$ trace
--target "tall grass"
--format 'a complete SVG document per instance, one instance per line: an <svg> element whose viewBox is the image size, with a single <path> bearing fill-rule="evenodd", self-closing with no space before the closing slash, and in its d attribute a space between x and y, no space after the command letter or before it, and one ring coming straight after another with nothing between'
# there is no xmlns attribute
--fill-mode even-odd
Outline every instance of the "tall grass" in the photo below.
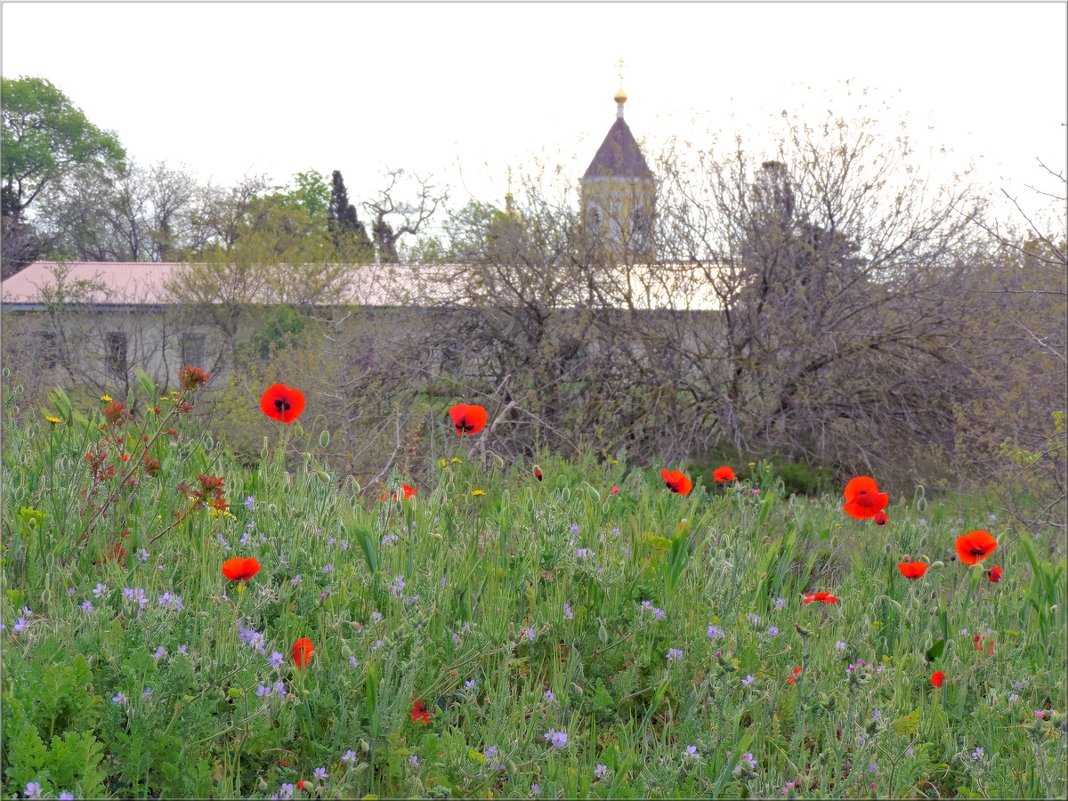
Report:
<svg viewBox="0 0 1068 801"><path fill-rule="evenodd" d="M955 515L921 498L893 502L886 527L845 518L837 498L789 498L767 469L730 486L699 486L687 497L670 494L657 476L620 464L540 458L544 482L524 468L467 460L463 448L431 465L438 480L407 501L391 498L407 477L393 474L381 496L331 474L310 453L284 460L287 432L267 443L258 469L243 469L180 409L196 392L163 399L144 381L133 418L105 423L100 407L77 409L59 392L47 414L15 409L16 389L5 388L3 588L3 778L5 795L74 793L77 797L415 796L606 797L1051 797L1065 792L1065 562L1046 531L1023 531L992 519L981 505ZM1000 547L981 567L967 568L952 560L954 536L979 527L995 533ZM224 477L226 513L193 501L200 475ZM244 585L225 580L220 564L233 556L255 556L263 569ZM934 562L925 577L910 582L894 566L906 556ZM307 670L295 667L289 648L301 636L316 646ZM116 475L92 474L84 456L96 447ZM805 592L833 590L839 604L802 603ZM430 723L412 719L415 699L424 699ZM983 572L993 563L1005 571L996 585ZM155 476L144 469L144 454L160 462ZM930 684L935 670L946 675L941 689Z"/></svg>

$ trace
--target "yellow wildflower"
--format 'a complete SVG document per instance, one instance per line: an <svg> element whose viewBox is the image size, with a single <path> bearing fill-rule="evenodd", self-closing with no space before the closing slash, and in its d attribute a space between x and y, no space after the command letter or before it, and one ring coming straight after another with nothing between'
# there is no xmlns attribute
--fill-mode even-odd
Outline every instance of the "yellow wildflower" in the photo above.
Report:
<svg viewBox="0 0 1068 801"><path fill-rule="evenodd" d="M458 457L453 456L451 460L452 464L461 464L463 460L459 457Z"/></svg>
<svg viewBox="0 0 1068 801"><path fill-rule="evenodd" d="M100 401L107 403L111 402L113 400L111 396L106 394L105 394L100 397Z"/></svg>
<svg viewBox="0 0 1068 801"><path fill-rule="evenodd" d="M476 496L476 497L485 495L486 494L485 490L481 489L474 489L471 493L472 496Z"/></svg>
<svg viewBox="0 0 1068 801"><path fill-rule="evenodd" d="M439 466L444 468L448 464L446 459L441 457L438 461Z"/></svg>
<svg viewBox="0 0 1068 801"><path fill-rule="evenodd" d="M59 424L62 420L59 418L54 416L46 415L45 420L49 423L53 425Z"/></svg>

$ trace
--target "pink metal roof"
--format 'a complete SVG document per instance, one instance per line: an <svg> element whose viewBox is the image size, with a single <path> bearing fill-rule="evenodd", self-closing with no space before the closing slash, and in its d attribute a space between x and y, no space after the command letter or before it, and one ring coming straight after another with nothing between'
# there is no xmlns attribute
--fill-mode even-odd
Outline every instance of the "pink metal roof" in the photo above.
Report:
<svg viewBox="0 0 1068 801"><path fill-rule="evenodd" d="M49 301L63 301L55 293L62 284L66 298L99 304L150 305L168 303L164 282L182 265L175 263L71 262L64 264L43 261L33 263L1 283L0 294L3 303L33 304Z"/></svg>
<svg viewBox="0 0 1068 801"><path fill-rule="evenodd" d="M82 302L102 305L157 306L177 303L167 289L171 279L178 279L182 269L192 266L186 263L41 262L35 262L1 283L0 294L3 304L40 304L54 302ZM471 301L471 294L464 291L468 269L461 265L362 264L345 266L345 283L334 296L338 304L371 307L433 307ZM677 264L659 264L622 269L617 276L606 276L611 296L608 304L619 308L662 309L717 309L718 301L699 267ZM483 276L477 293L492 301L500 290L506 298L511 295L493 286L492 276ZM263 287L261 296L243 298L242 302L269 305L285 301L274 295L269 287ZM56 291L61 284L66 290L61 297ZM611 292L611 284L621 291ZM619 293L626 287L626 296Z"/></svg>

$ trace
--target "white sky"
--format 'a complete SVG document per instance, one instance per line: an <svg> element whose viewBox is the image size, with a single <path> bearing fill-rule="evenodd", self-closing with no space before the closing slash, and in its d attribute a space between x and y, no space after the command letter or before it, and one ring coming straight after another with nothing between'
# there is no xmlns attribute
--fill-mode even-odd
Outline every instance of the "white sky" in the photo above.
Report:
<svg viewBox="0 0 1068 801"><path fill-rule="evenodd" d="M184 166L202 179L227 184L246 174L263 174L282 184L296 171L341 169L353 202L371 199L389 167L431 176L452 188L452 206L473 198L502 205L509 168L528 173L536 156L577 182L614 119L619 57L625 58L626 121L649 153L675 132L702 144L705 131L743 132L750 138L777 126L782 109L850 113L857 105L856 89L867 87L895 110L884 117L888 126L908 114L908 131L924 153L941 144L953 153L930 158L933 173L974 163L983 183L1028 197L1025 184L1043 183L1036 156L1057 171L1065 170L1068 91L1068 3L627 4L2 3L2 68L5 77L36 76L52 80L96 125L116 132L134 160Z"/></svg>

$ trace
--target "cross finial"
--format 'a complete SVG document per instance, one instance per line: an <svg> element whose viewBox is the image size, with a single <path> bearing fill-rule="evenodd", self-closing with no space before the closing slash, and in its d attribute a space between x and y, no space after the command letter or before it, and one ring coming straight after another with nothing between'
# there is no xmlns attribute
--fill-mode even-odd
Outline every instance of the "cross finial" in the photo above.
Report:
<svg viewBox="0 0 1068 801"><path fill-rule="evenodd" d="M627 97L623 89L623 75L624 61L621 57L618 62L619 68L619 86L614 97L617 104L617 117L623 118L623 108L626 101Z"/></svg>

